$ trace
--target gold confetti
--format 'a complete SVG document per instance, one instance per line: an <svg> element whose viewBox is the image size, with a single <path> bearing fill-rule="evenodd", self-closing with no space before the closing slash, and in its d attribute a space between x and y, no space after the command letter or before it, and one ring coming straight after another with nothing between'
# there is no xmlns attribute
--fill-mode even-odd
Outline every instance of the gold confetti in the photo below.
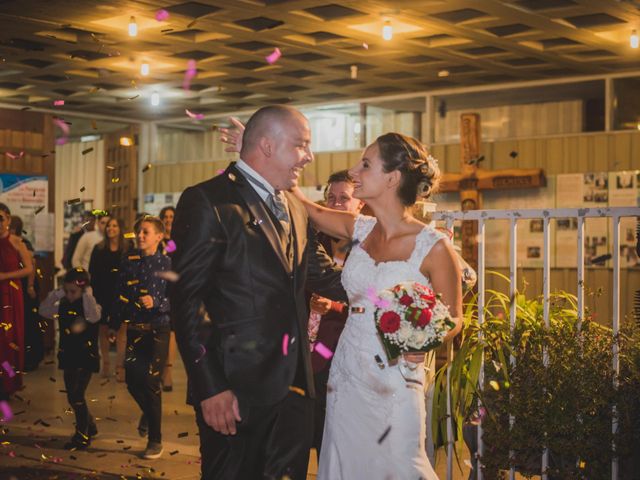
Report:
<svg viewBox="0 0 640 480"><path fill-rule="evenodd" d="M112 178L111 179L111 183L117 183L121 180L120 179L119 177L114 177Z"/></svg>
<svg viewBox="0 0 640 480"><path fill-rule="evenodd" d="M9 283L14 289L18 290L21 288L12 280L11 279Z"/></svg>
<svg viewBox="0 0 640 480"><path fill-rule="evenodd" d="M497 381L493 380L489 382L489 383L492 388L497 391L501 388L500 387Z"/></svg>
<svg viewBox="0 0 640 480"><path fill-rule="evenodd" d="M127 232L129 233L125 233L124 236L125 239L135 239L136 236L135 233L131 232Z"/></svg>
<svg viewBox="0 0 640 480"><path fill-rule="evenodd" d="M143 173L144 173L151 169L151 163L149 163L144 166L146 167L143 167L142 172Z"/></svg>

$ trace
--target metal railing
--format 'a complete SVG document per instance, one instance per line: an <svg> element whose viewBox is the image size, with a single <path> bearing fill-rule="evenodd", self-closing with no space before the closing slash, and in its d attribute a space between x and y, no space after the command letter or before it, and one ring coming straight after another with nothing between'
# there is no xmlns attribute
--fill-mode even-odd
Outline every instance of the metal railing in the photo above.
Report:
<svg viewBox="0 0 640 480"><path fill-rule="evenodd" d="M513 333L516 319L517 259L517 221L528 219L543 219L543 314L545 326L549 328L550 266L550 219L577 218L577 291L578 319L579 325L584 317L585 262L584 239L586 218L611 218L613 230L612 249L613 269L612 308L613 306L612 325L613 335L617 338L620 326L620 219L624 217L640 217L640 207L610 207L608 208L575 208L508 210L478 210L461 212L441 211L432 213L433 220L446 222L447 228L451 229L455 221L475 221L478 225L478 266L477 271L478 283L477 308L479 325L484 322L486 280L485 275L486 248L485 229L486 222L494 220L510 220L509 272L510 324ZM450 410L450 385L448 379L446 392L448 409L447 428L448 433L447 456L447 480L453 479L453 458L454 454L453 421ZM483 454L482 425L480 421L477 433L478 450L477 479L482 480L481 458ZM620 371L619 350L618 342L613 343L613 369L616 379ZM546 480L549 463L548 451L544 450L541 460L542 479ZM617 480L619 472L618 458L612 460L612 480ZM484 361L480 369L479 383L478 388L482 389L484 381ZM511 480L515 479L515 468L511 467L509 476ZM614 416L612 431L615 435L618 426ZM511 356L511 364L516 360ZM549 358L545 355L545 364Z"/></svg>

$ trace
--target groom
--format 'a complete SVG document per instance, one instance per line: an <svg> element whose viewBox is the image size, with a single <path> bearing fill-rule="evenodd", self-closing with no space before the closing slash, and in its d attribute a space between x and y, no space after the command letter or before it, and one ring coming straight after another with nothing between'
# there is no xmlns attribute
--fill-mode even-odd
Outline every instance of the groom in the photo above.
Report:
<svg viewBox="0 0 640 480"><path fill-rule="evenodd" d="M308 121L298 110L283 106L270 106L259 109L247 122L239 161L230 165L223 174L185 190L178 204L173 230L176 250L172 260L178 278L172 293L171 304L178 344L188 374L190 399L194 406L199 430L203 479L253 479L290 477L305 480L313 425L314 386L307 329L308 312L305 300L305 287L335 299L344 298L339 271L316 240L309 225L303 204L285 191L295 186L305 165L313 160Z"/></svg>

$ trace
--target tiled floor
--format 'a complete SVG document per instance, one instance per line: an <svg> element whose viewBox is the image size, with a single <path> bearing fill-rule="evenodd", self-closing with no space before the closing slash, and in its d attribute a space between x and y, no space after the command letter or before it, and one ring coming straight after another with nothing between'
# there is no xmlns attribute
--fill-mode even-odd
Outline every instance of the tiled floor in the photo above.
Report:
<svg viewBox="0 0 640 480"><path fill-rule="evenodd" d="M25 379L26 388L10 403L15 415L14 419L0 427L0 480L16 480L43 479L60 480L89 478L94 479L149 479L194 480L199 478L199 459L197 431L192 410L185 402L186 378L180 360L174 363L174 392L163 393L163 440L165 451L162 458L150 462L139 457L147 442L139 437L136 429L140 412L128 393L124 384L94 375L88 390L91 412L96 416L99 434L87 451L67 452L62 447L73 432L73 415L69 410L65 394L59 391L64 389L62 374L51 356L37 371L27 375ZM442 453L438 458L437 471L441 478L445 478L445 458ZM314 479L317 467L314 451L312 453L308 478ZM455 479L466 479L467 475L456 472Z"/></svg>

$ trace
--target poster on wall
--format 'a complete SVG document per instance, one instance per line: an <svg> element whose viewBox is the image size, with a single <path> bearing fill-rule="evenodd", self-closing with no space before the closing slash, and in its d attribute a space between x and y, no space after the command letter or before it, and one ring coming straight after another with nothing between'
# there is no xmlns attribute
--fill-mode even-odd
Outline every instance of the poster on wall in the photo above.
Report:
<svg viewBox="0 0 640 480"><path fill-rule="evenodd" d="M93 207L93 200L89 199L78 201L72 203L64 202L63 221L63 252L66 250L70 235L79 231L84 225L85 218L84 213L86 211L91 211Z"/></svg>
<svg viewBox="0 0 640 480"><path fill-rule="evenodd" d="M166 206L171 206L176 207L182 192L161 192L157 193L144 194L143 211L147 214L157 216L159 215L161 209Z"/></svg>
<svg viewBox="0 0 640 480"><path fill-rule="evenodd" d="M36 212L45 214L48 210L48 182L46 176L21 175L2 173L0 176L0 201L8 206L12 214L20 217L23 222L23 236L30 241L32 245L42 245L42 242L36 242L36 227L35 222Z"/></svg>

